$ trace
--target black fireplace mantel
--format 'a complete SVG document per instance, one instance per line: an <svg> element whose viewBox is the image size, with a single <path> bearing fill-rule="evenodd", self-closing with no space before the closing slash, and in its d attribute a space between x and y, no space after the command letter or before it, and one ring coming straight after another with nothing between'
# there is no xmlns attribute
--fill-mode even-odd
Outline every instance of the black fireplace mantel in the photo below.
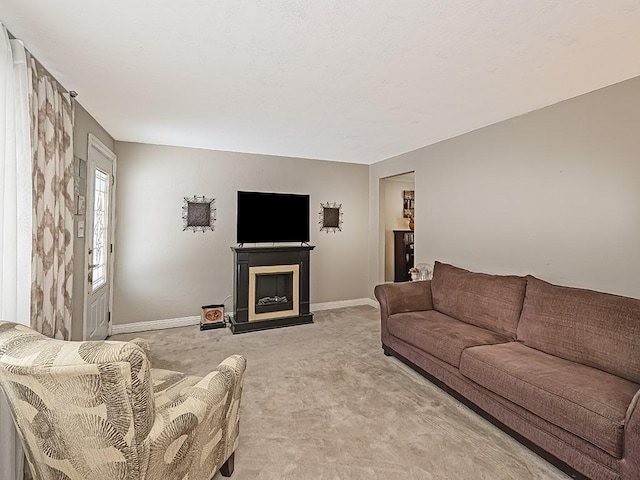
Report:
<svg viewBox="0 0 640 480"><path fill-rule="evenodd" d="M313 323L313 315L309 310L309 283L310 253L314 246L275 246L273 247L231 247L234 253L234 316L231 322L231 329L234 334L239 333L309 323ZM271 271L270 266L277 272L279 266L291 266L295 268L297 277L296 292L295 312L290 314L285 312L275 312L271 315L257 312L255 304L251 305L250 279L252 271L265 270Z"/></svg>

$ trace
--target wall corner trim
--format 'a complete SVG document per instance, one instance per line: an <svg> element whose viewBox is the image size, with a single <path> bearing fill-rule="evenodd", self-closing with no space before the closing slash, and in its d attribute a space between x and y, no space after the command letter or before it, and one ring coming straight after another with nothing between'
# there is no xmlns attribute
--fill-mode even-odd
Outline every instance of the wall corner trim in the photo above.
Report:
<svg viewBox="0 0 640 480"><path fill-rule="evenodd" d="M110 335L124 334L189 326L198 325L200 321L200 316L185 317L168 319L138 322L111 326L111 331ZM375 308L379 308L378 302L369 298L361 298L357 299L310 304L310 311L318 311L357 306L370 306Z"/></svg>

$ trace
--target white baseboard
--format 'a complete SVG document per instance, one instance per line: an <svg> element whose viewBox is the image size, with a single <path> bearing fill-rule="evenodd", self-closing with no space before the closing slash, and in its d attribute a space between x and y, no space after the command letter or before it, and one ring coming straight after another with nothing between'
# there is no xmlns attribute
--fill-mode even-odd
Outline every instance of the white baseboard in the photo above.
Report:
<svg viewBox="0 0 640 480"><path fill-rule="evenodd" d="M368 298L361 298L357 299L339 301L320 303L310 304L310 312L328 310L347 307L368 305L373 307L378 308L378 302Z"/></svg>
<svg viewBox="0 0 640 480"><path fill-rule="evenodd" d="M193 316L189 317L186 317L149 321L129 323L130 324L114 325L111 326L111 335L127 333L134 333L146 331L172 328L195 325L199 324L201 317L199 316Z"/></svg>
<svg viewBox="0 0 640 480"><path fill-rule="evenodd" d="M119 325L112 325L110 335L124 334L180 327L198 325L200 321L201 316L191 316L178 318L139 322ZM377 301L367 298L356 299L330 302L310 304L310 310L311 312L356 306L361 306L366 305L378 308L379 306ZM233 312L226 314L232 317Z"/></svg>
<svg viewBox="0 0 640 480"><path fill-rule="evenodd" d="M366 298L367 303L366 304L374 308L379 309L380 307L379 301L368 298Z"/></svg>

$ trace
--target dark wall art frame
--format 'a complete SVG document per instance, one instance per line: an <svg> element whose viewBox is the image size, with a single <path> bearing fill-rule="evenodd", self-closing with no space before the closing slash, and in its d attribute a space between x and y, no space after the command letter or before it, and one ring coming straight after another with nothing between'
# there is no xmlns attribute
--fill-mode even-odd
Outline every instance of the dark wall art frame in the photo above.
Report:
<svg viewBox="0 0 640 480"><path fill-rule="evenodd" d="M208 230L213 231L215 227L216 215L215 199L202 196L194 196L192 197L184 197L183 211L182 215L183 221L183 231L190 230L194 232L204 232Z"/></svg>
<svg viewBox="0 0 640 480"><path fill-rule="evenodd" d="M328 203L321 203L321 208L319 212L319 219L320 231L331 232L336 233L334 232L342 231L343 217L342 204L332 203L326 202Z"/></svg>

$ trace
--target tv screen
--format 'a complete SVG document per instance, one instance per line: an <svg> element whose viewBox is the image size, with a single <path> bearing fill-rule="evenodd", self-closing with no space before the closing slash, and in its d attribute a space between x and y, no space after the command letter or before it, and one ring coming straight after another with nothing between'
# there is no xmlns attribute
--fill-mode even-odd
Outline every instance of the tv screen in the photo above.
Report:
<svg viewBox="0 0 640 480"><path fill-rule="evenodd" d="M309 233L309 195L288 194L238 191L237 210L237 243L287 242L308 242L310 238Z"/></svg>

